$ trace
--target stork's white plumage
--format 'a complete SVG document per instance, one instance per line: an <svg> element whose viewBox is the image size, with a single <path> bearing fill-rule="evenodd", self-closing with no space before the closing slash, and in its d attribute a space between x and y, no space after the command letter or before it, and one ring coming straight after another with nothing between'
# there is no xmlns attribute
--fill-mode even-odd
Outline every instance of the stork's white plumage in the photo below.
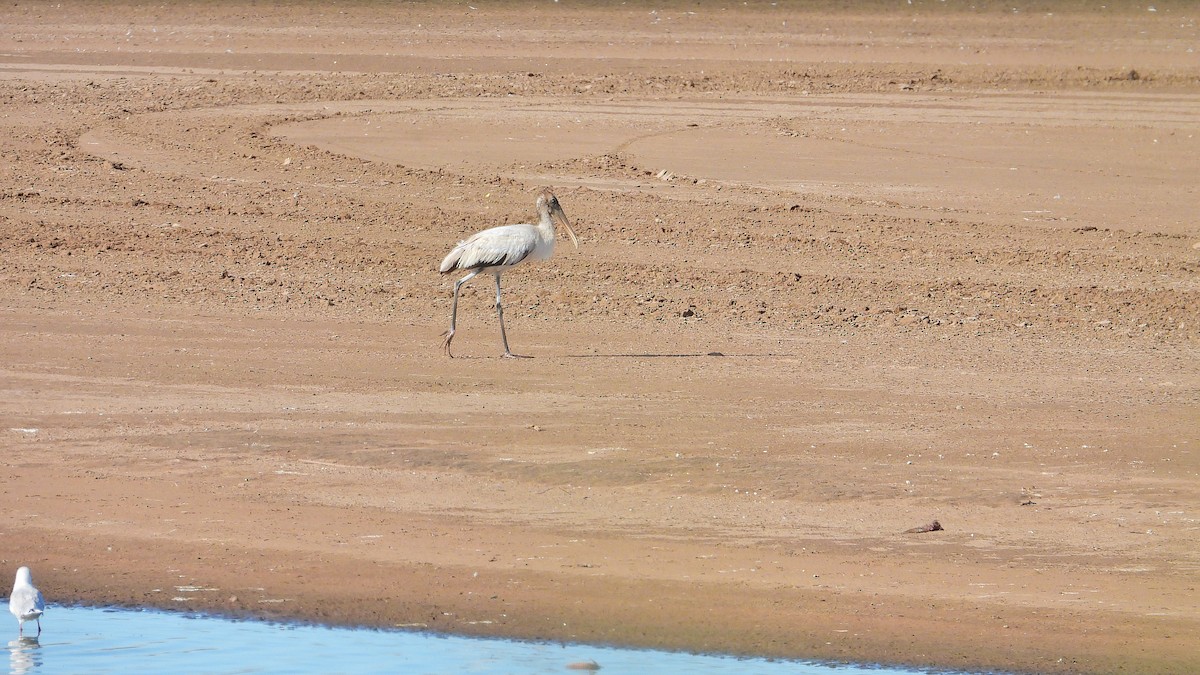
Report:
<svg viewBox="0 0 1200 675"><path fill-rule="evenodd" d="M41 633L40 617L44 612L45 606L42 594L32 583L31 572L28 567L23 566L18 569L9 602L10 612L19 620L19 637L23 637L23 624L29 620L36 620L38 628L38 637Z"/></svg>
<svg viewBox="0 0 1200 675"><path fill-rule="evenodd" d="M543 189L535 204L540 218L537 224L517 224L498 226L481 231L461 242L445 257L439 268L440 273L446 274L459 270L469 270L468 274L454 284L450 329L445 334L444 346L448 355L452 357L450 346L455 333L457 306L461 286L481 272L490 272L495 276L496 292L495 306L498 315L505 357L515 358L508 345L502 311L500 276L502 272L527 260L545 260L553 254L555 242L554 218L558 219L564 226L573 244L578 248L578 240L555 195L548 189Z"/></svg>

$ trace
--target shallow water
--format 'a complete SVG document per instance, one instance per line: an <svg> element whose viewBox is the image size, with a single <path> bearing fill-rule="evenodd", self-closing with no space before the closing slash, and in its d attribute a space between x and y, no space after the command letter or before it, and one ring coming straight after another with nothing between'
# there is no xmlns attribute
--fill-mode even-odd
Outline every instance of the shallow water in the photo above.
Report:
<svg viewBox="0 0 1200 675"><path fill-rule="evenodd" d="M573 644L556 644L432 635L418 632L368 630L254 621L238 621L196 614L80 607L48 607L40 639L17 639L15 624L8 645L10 674L167 672L182 673L402 673L409 675L457 673L474 674L524 674L588 672L578 666L594 661L604 674L631 673L745 674L834 675L901 675L918 671L760 659L750 659L645 650L632 650ZM25 626L36 634L35 624Z"/></svg>

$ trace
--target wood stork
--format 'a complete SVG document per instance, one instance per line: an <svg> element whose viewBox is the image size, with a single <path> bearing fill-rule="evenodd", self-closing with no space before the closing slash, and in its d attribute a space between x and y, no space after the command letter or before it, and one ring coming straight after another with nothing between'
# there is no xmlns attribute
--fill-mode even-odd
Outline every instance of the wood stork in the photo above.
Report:
<svg viewBox="0 0 1200 675"><path fill-rule="evenodd" d="M483 271L494 274L496 290L495 304L506 358L517 357L511 352L506 336L501 299L501 273L527 260L547 260L553 253L555 242L554 217L563 224L574 246L578 249L578 240L557 199L550 189L544 188L537 199L536 206L540 218L537 224L515 224L493 227L477 233L459 243L442 261L439 270L444 275L459 270L468 270L468 274L454 283L450 329L444 333L444 347L448 356L452 357L451 342L455 334L457 306L461 286Z"/></svg>
<svg viewBox="0 0 1200 675"><path fill-rule="evenodd" d="M45 606L42 594L32 583L30 568L23 566L18 569L9 603L10 612L19 620L19 637L23 637L23 624L29 620L37 620L38 636L41 634L40 617L44 612Z"/></svg>

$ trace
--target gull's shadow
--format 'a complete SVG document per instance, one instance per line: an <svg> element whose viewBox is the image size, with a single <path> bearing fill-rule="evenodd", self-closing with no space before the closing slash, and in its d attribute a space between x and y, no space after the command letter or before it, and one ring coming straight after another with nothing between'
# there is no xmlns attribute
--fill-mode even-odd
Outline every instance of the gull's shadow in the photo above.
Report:
<svg viewBox="0 0 1200 675"><path fill-rule="evenodd" d="M21 636L10 642L8 646L11 648L38 647L40 646L40 638L37 636Z"/></svg>
<svg viewBox="0 0 1200 675"><path fill-rule="evenodd" d="M17 639L9 642L8 646L10 650L10 664L9 671L10 675L22 675L39 671L42 665L41 647L38 637L22 636Z"/></svg>

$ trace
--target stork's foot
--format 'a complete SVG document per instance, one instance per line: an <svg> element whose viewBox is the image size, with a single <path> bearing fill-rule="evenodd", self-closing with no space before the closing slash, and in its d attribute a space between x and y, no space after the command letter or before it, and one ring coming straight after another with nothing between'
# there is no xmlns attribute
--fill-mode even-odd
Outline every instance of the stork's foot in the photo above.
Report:
<svg viewBox="0 0 1200 675"><path fill-rule="evenodd" d="M533 358L532 356L515 354L511 352L505 352L502 356L502 358L515 359L522 359Z"/></svg>
<svg viewBox="0 0 1200 675"><path fill-rule="evenodd" d="M442 336L445 338L443 346L446 353L448 357L453 358L453 354L451 352L451 342L453 338L454 334L454 330L452 329L443 333Z"/></svg>

